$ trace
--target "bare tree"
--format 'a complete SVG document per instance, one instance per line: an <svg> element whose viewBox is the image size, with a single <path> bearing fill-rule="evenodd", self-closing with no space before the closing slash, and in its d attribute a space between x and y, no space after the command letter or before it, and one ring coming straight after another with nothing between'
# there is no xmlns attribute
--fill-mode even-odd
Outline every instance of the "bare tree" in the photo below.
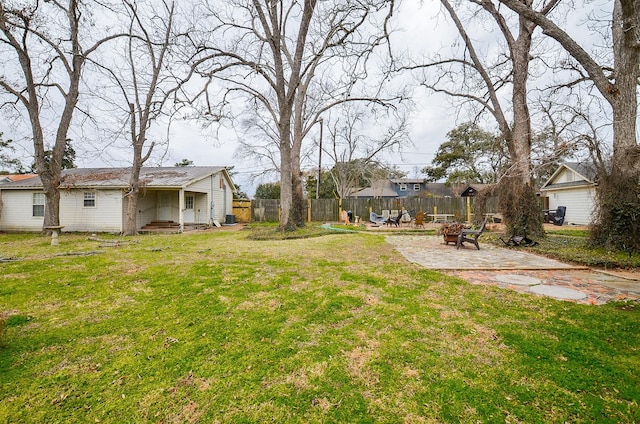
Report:
<svg viewBox="0 0 640 424"><path fill-rule="evenodd" d="M329 142L323 145L323 153L329 157L334 164L329 172L335 184L337 196L341 199L351 196L360 186L360 181L367 180L370 184L372 178L380 179L381 162L380 157L381 153L400 149L409 142L408 128L406 116L400 113L390 113L384 110L379 114L371 114L371 109L354 104L345 106L334 111L337 116L328 126ZM375 127L379 129L386 128L385 132L371 130Z"/></svg>
<svg viewBox="0 0 640 424"><path fill-rule="evenodd" d="M356 82L366 77L370 55L374 48L383 43L387 35L387 21L394 7L394 0L318 2L314 0L297 1L289 0L269 1L232 1L233 7L221 12L214 6L208 7L207 30L202 33L205 37L196 38L197 34L192 35L193 45L199 50L192 62L200 74L217 81L228 87L223 99L223 107L234 96L248 101L253 110L260 109L258 121L266 125L265 129L277 142L277 161L272 157L280 174L281 190L280 228L294 228L302 224L302 184L300 168L303 140L323 112L340 103L361 98L376 102L378 97L353 95ZM330 75L331 89L322 90L319 78L327 82ZM220 117L220 112L207 111L213 116ZM330 97L314 98L331 93Z"/></svg>
<svg viewBox="0 0 640 424"><path fill-rule="evenodd" d="M611 245L625 249L640 250L640 200L637 195L637 186L640 175L640 147L637 141L637 86L640 73L640 4L632 0L614 0L611 12L611 54L602 56L590 53L562 28L547 16L534 10L529 3L516 0L498 0L524 18L536 23L542 29L544 34L556 40L581 66L584 74L580 81L590 80L610 106L612 111L613 149L610 168L599 170L600 183L598 193L598 211L594 227L595 241L600 244Z"/></svg>
<svg viewBox="0 0 640 424"><path fill-rule="evenodd" d="M156 142L148 140L148 132L156 120L166 112L165 106L183 82L174 75L168 64L176 36L174 32L175 6L173 1L161 0L152 10L146 9L136 1L122 0L128 22L126 31L128 35L122 47L122 55L109 54L112 59L93 63L113 81L117 93L105 93L106 100L110 102L118 115L124 115L122 122L126 123L128 128L123 132L127 135L132 152L129 187L126 193L127 210L124 235L132 235L137 233L137 222L138 200L143 186L140 180L141 169L153 153Z"/></svg>
<svg viewBox="0 0 640 424"><path fill-rule="evenodd" d="M424 85L435 92L444 93L467 104L479 106L478 116L488 112L495 121L508 148L509 156L509 165L504 171L499 183L504 187L500 190L502 210L506 223L511 231L526 234L539 234L543 233L541 217L535 203L535 191L531 158L532 135L531 118L528 101L528 85L534 32L537 26L534 22L521 17L516 25L489 0L469 0L455 5L448 0L440 0L464 42L464 56L435 60L430 63L409 67L440 69L439 73L432 79L436 82L425 81ZM468 6L478 6L471 13L475 22L485 19L483 12L493 21L505 42L508 51L496 57L482 57L458 10ZM548 14L559 0L547 0L542 4L540 14ZM510 105L504 105L505 100L500 92L510 87ZM511 108L511 117L506 113Z"/></svg>
<svg viewBox="0 0 640 424"><path fill-rule="evenodd" d="M3 59L15 64L15 73L0 75L0 88L12 99L2 103L2 107L26 112L31 128L36 168L41 179L46 197L44 227L59 225L59 186L61 182L61 169L69 131L80 94L81 77L87 60L101 45L118 36L111 35L100 38L99 30L92 20L92 16L103 10L101 3L81 0L50 0L25 6L23 2L0 1L0 49ZM52 143L50 161L45 158L46 144L45 139L52 132ZM49 122L54 122L55 130L51 131Z"/></svg>

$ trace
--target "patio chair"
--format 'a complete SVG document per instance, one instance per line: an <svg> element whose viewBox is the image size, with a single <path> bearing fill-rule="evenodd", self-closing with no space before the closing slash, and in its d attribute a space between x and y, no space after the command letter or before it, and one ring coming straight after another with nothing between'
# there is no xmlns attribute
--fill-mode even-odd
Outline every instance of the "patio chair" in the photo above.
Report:
<svg viewBox="0 0 640 424"><path fill-rule="evenodd" d="M558 206L558 207L552 217L552 223L557 226L562 226L564 222L566 213L566 207L564 206Z"/></svg>
<svg viewBox="0 0 640 424"><path fill-rule="evenodd" d="M394 225L397 227L399 227L400 223L400 221L404 212L403 210L400 210L397 214L396 216L391 216L387 221L387 225Z"/></svg>
<svg viewBox="0 0 640 424"><path fill-rule="evenodd" d="M485 229L488 219L486 217L478 230L467 229L463 229L458 236L456 244L456 248L459 249L463 242L469 242L474 244L479 251L480 249L478 242L478 238L481 236Z"/></svg>
<svg viewBox="0 0 640 424"><path fill-rule="evenodd" d="M558 226L562 226L564 222L566 213L566 206L558 206L557 209L544 210L545 214L545 223L551 223Z"/></svg>
<svg viewBox="0 0 640 424"><path fill-rule="evenodd" d="M371 223L380 225L386 223L387 220L384 217L373 212L370 213L370 218L369 220Z"/></svg>

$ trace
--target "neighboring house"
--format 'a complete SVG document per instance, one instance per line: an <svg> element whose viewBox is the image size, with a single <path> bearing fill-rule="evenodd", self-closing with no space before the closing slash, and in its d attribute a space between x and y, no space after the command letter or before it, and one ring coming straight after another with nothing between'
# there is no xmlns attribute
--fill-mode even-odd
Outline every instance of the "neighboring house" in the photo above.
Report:
<svg viewBox="0 0 640 424"><path fill-rule="evenodd" d="M231 215L234 185L225 167L148 167L142 168L140 179L142 187L138 204L137 229L153 222L174 222L179 230L190 224L211 225L214 220L225 222L226 215ZM126 195L131 168L97 168L92 169L71 169L63 171L63 178L60 188L60 225L64 226L64 231L109 232L123 232L128 202ZM39 176L32 176L31 178L0 184L0 231L40 231L43 225L45 202L44 194Z"/></svg>
<svg viewBox="0 0 640 424"><path fill-rule="evenodd" d="M1 175L0 176L0 184L2 184L21 180L31 178L37 175L33 174L3 174Z"/></svg>
<svg viewBox="0 0 640 424"><path fill-rule="evenodd" d="M488 184L484 184L474 183L475 184L470 184L465 187L460 193L460 197L474 197L479 193L485 190L486 189L491 187L492 186Z"/></svg>
<svg viewBox="0 0 640 424"><path fill-rule="evenodd" d="M388 179L386 180L381 180L373 181L371 186L358 191L354 193L351 197L356 198L372 199L383 198L394 198L399 197L397 193L393 188L391 183Z"/></svg>
<svg viewBox="0 0 640 424"><path fill-rule="evenodd" d="M453 193L449 187L444 183L426 183L421 179L387 179L373 182L371 187L366 188L357 192L351 197L358 198L402 198L414 196L453 197Z"/></svg>
<svg viewBox="0 0 640 424"><path fill-rule="evenodd" d="M548 209L555 209L559 206L566 206L566 211L565 222L570 224L583 225L588 225L591 223L594 206L596 183L595 184L596 174L595 168L592 164L586 163L563 163L542 186L540 190L543 196L546 196L548 200Z"/></svg>

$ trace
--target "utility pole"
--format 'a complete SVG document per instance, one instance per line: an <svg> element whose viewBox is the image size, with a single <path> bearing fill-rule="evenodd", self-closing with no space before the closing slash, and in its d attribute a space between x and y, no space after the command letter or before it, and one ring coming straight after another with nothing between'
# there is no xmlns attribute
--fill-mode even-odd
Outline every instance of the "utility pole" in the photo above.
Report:
<svg viewBox="0 0 640 424"><path fill-rule="evenodd" d="M320 184L321 174L321 168L322 158L321 160L322 153L323 131L323 118L319 119L320 126L319 147L319 153L318 172L316 188L316 199L319 199Z"/></svg>

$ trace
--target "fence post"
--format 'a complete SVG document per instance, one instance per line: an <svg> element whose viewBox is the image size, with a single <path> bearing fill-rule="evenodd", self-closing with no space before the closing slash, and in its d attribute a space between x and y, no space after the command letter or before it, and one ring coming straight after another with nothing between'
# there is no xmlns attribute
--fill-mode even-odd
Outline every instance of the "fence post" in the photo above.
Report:
<svg viewBox="0 0 640 424"><path fill-rule="evenodd" d="M312 217L312 203L311 199L308 199L307 219L307 223L308 221L310 224Z"/></svg>

